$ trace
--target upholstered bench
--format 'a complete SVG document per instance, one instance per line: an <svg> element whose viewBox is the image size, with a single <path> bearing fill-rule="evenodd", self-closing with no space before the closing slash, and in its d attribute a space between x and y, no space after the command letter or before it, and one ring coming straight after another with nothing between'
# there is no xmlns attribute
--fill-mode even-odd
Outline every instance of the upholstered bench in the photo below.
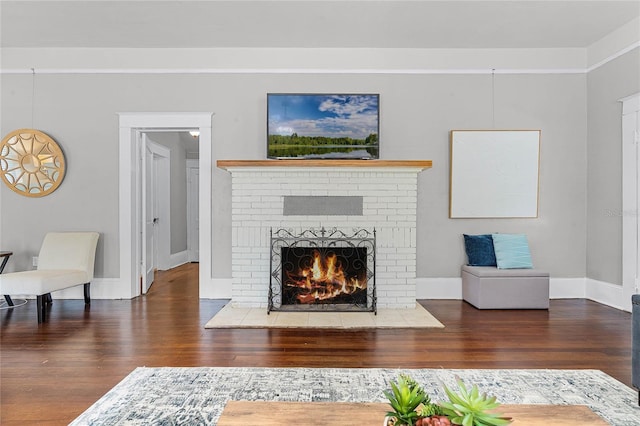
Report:
<svg viewBox="0 0 640 426"><path fill-rule="evenodd" d="M461 272L462 276L462 291L463 299L479 309L549 309L549 273L534 269L501 269L489 266L472 266L464 265Z"/></svg>
<svg viewBox="0 0 640 426"><path fill-rule="evenodd" d="M84 297L86 306L90 304L90 283L93 279L96 248L99 237L98 232L51 232L46 234L40 250L37 270L32 270L0 274L0 295L36 295L38 324L46 321L46 305L52 303L51 292L65 289L84 284Z"/></svg>

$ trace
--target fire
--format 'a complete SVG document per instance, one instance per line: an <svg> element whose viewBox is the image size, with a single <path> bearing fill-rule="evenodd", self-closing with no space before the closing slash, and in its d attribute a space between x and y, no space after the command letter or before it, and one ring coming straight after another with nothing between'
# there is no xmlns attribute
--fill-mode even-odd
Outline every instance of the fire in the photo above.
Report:
<svg viewBox="0 0 640 426"><path fill-rule="evenodd" d="M313 263L307 268L302 268L298 271L291 273L287 272L288 278L284 284L290 287L296 287L299 291L296 297L300 303L308 304L332 299L342 295L349 295L359 290L366 289L366 280L360 281L357 276L353 277L347 277L338 257L335 253L330 253L324 256L318 251L314 249L313 254Z"/></svg>

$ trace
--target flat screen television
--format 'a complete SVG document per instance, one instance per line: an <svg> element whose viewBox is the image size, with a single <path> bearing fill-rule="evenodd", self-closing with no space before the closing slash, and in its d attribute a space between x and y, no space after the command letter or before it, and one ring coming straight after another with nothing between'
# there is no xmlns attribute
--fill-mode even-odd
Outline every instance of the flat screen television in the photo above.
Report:
<svg viewBox="0 0 640 426"><path fill-rule="evenodd" d="M268 93L267 98L267 157L278 159L379 159L379 94L300 94Z"/></svg>

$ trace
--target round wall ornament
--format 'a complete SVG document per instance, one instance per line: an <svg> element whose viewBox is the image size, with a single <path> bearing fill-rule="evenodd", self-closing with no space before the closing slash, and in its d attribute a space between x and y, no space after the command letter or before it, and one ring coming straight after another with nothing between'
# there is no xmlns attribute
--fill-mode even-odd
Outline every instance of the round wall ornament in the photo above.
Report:
<svg viewBox="0 0 640 426"><path fill-rule="evenodd" d="M20 129L13 131L3 138L0 144L0 170L2 179L7 186L17 193L29 197L43 197L55 191L62 182L65 172L65 161L63 152L57 143L48 135L38 130L32 129Z"/></svg>

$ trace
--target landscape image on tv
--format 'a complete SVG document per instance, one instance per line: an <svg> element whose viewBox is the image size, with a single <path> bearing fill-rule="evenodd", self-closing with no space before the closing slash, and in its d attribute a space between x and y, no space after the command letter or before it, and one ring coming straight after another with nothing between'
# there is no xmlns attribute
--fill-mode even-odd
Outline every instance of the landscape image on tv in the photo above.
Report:
<svg viewBox="0 0 640 426"><path fill-rule="evenodd" d="M268 136L268 158L334 159L377 159L379 155L379 94L267 94Z"/></svg>

